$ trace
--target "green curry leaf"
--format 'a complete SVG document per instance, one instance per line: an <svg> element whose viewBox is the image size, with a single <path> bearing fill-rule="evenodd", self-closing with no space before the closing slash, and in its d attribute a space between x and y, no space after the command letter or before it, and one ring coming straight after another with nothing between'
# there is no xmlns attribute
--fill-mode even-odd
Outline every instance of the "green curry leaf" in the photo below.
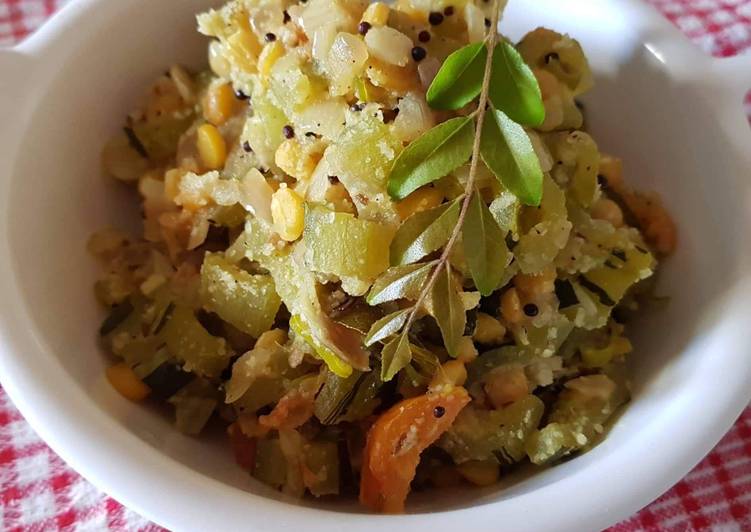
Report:
<svg viewBox="0 0 751 532"><path fill-rule="evenodd" d="M462 108L476 98L481 92L487 53L485 42L478 42L458 49L447 57L428 89L426 96L428 104L434 109L445 110L456 110Z"/></svg>
<svg viewBox="0 0 751 532"><path fill-rule="evenodd" d="M399 332L406 322L412 309L410 308L397 311L382 318L374 323L364 340L365 346L370 346L391 336Z"/></svg>
<svg viewBox="0 0 751 532"><path fill-rule="evenodd" d="M505 113L514 121L524 125L539 126L545 120L545 109L542 99L541 91L537 80L532 71L512 44L504 41L497 45L494 52L489 94L490 99L495 107Z"/></svg>
<svg viewBox="0 0 751 532"><path fill-rule="evenodd" d="M475 192L470 202L463 230L463 243L467 262L476 287L483 296L487 296L496 290L503 276L504 271L509 261L509 252L505 243L505 235L496 222L478 192Z"/></svg>
<svg viewBox="0 0 751 532"><path fill-rule="evenodd" d="M431 293L433 313L441 332L446 349L451 356L456 356L460 340L464 333L466 322L466 315L459 289L452 274L450 266L446 264L439 273Z"/></svg>
<svg viewBox="0 0 751 532"><path fill-rule="evenodd" d="M473 118L469 117L458 117L446 121L431 129L407 146L395 160L388 181L388 193L396 200L402 199L417 189L447 175L468 161L472 154L475 131Z"/></svg>
<svg viewBox="0 0 751 532"><path fill-rule="evenodd" d="M381 378L383 382L388 382L400 371L410 363L412 355L407 329L397 337L392 340L383 347L381 355L382 356L381 363Z"/></svg>
<svg viewBox="0 0 751 532"><path fill-rule="evenodd" d="M539 161L529 137L522 126L512 120L502 111L488 109L483 127L480 150L484 162L504 186L508 190L517 196L522 203L533 206L539 205L542 197L542 188L543 174Z"/></svg>
<svg viewBox="0 0 751 532"><path fill-rule="evenodd" d="M391 243L390 256L392 265L401 265L413 263L444 246L448 241L457 224L461 207L460 201L454 201L429 210L415 214L406 220L400 227Z"/></svg>
<svg viewBox="0 0 751 532"><path fill-rule="evenodd" d="M368 304L373 306L399 299L408 299L415 300L419 297L419 293L435 263L435 261L425 264L413 264L391 267L374 282L366 300Z"/></svg>

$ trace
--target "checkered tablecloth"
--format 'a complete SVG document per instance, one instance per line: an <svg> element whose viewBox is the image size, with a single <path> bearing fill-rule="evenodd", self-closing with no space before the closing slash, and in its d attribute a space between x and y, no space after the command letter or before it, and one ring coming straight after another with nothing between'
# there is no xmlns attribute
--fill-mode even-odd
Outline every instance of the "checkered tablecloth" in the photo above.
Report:
<svg viewBox="0 0 751 532"><path fill-rule="evenodd" d="M0 530L15 531L103 531L162 530L103 494L72 470L42 442L21 416L0 387ZM749 408L708 457L668 492L637 514L612 528L611 532L654 531L751 531L751 408ZM708 53L719 56L731 56L751 46L751 0L648 0ZM34 30L67 0L0 0L0 45L12 45ZM751 95L747 102L747 110L751 116Z"/></svg>

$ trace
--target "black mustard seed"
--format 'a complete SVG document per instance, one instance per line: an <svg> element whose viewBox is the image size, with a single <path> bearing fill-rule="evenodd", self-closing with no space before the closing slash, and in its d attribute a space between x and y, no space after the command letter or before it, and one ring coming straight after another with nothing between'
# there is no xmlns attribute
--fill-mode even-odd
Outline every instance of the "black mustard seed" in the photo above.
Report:
<svg viewBox="0 0 751 532"><path fill-rule="evenodd" d="M372 27L371 24L365 21L362 21L358 26L358 33L365 36Z"/></svg>

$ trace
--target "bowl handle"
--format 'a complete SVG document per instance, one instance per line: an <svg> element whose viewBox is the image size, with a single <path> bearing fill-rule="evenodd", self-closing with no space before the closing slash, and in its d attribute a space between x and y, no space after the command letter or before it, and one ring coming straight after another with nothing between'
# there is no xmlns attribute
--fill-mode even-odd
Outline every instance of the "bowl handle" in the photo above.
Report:
<svg viewBox="0 0 751 532"><path fill-rule="evenodd" d="M714 70L716 74L720 79L721 85L728 87L743 98L751 88L751 49L733 57L717 59L714 60Z"/></svg>

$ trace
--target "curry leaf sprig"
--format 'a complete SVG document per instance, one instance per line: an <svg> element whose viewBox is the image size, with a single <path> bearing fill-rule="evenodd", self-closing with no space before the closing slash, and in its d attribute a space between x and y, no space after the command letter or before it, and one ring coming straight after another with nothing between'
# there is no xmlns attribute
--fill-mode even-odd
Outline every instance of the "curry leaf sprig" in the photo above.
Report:
<svg viewBox="0 0 751 532"><path fill-rule="evenodd" d="M541 202L543 174L532 143L523 126L539 126L546 118L540 88L534 75L512 44L500 39L492 29L484 42L467 45L447 57L427 92L427 102L434 110L457 111L459 115L436 126L408 145L394 162L388 181L388 192L393 199L400 200L422 187L451 174L469 162L470 166L463 194L444 205L410 216L399 228L390 248L391 267L372 285L367 301L371 306L405 298L416 302L413 306L393 312L374 323L365 339L368 346L381 342L381 378L390 381L401 369L409 368L414 354L421 349L410 342L410 328L426 309L438 323L447 352L456 358L466 325L466 307L464 295L451 267L456 244L462 242L467 264L477 289L484 296L498 289L511 258L505 242L504 220L521 204L536 206ZM502 208L490 209L474 185L481 160L505 188ZM491 28L497 28L500 11L498 0L494 0ZM418 262L440 250L440 258L424 263Z"/></svg>

